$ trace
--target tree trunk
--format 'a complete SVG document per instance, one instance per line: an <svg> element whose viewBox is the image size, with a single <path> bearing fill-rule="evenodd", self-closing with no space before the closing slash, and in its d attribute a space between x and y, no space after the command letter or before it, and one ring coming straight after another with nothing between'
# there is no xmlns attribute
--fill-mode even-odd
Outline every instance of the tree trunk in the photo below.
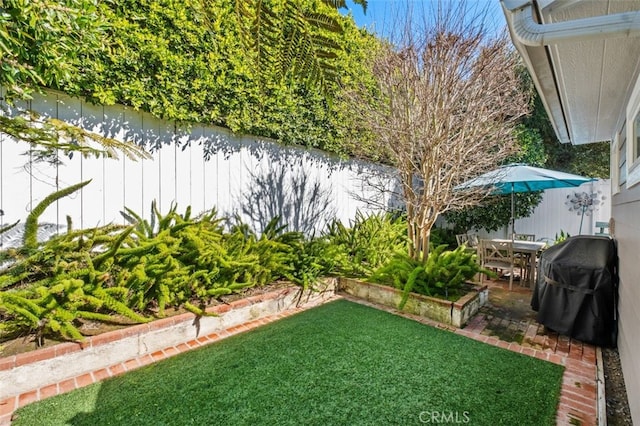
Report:
<svg viewBox="0 0 640 426"><path fill-rule="evenodd" d="M426 262L429 255L429 249L430 235L431 227L423 227L418 225L410 218L407 219L408 235L410 241L409 252L409 256L413 259L419 261Z"/></svg>
<svg viewBox="0 0 640 426"><path fill-rule="evenodd" d="M409 246L409 257L415 258L417 246L416 245L416 233L415 224L413 220L413 210L410 204L407 208L407 235L410 243Z"/></svg>
<svg viewBox="0 0 640 426"><path fill-rule="evenodd" d="M430 249L429 245L430 243L430 235L431 227L426 227L421 230L421 238L422 244L424 248L422 254L422 261L426 264L429 255Z"/></svg>

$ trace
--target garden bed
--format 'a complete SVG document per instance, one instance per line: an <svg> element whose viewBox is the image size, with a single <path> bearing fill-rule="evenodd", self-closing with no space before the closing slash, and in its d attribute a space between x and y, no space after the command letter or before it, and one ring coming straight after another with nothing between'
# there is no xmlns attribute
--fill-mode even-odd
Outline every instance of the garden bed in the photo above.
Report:
<svg viewBox="0 0 640 426"><path fill-rule="evenodd" d="M323 281L318 290L301 292L301 288L292 284L269 292L210 307L207 312L217 316L196 317L193 313L184 313L88 337L80 343L66 342L27 352L0 358L0 405L7 398L38 390L46 386L84 375L132 360L138 360L163 350L194 342L197 346L208 341L208 336L214 335L223 337L232 334L248 323L258 323L261 319L290 311L300 307L308 307L323 303L335 295L336 279L331 278Z"/></svg>
<svg viewBox="0 0 640 426"><path fill-rule="evenodd" d="M452 301L411 293L402 311L429 318L445 324L450 324L456 327L463 327L467 322L488 300L488 287L471 284L471 290L456 301ZM339 278L339 289L353 296L390 307L397 308L402 298L402 291L391 287L361 281L356 279L346 278Z"/></svg>

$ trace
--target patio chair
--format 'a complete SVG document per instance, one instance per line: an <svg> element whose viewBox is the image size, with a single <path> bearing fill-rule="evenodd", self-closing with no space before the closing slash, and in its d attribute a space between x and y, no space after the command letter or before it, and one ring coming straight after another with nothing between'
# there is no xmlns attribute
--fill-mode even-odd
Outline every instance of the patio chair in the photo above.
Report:
<svg viewBox="0 0 640 426"><path fill-rule="evenodd" d="M458 246L467 245L468 247L468 235L466 234L457 234L456 237L457 244Z"/></svg>
<svg viewBox="0 0 640 426"><path fill-rule="evenodd" d="M536 241L535 236L535 234L516 234L518 233L514 234L514 240L523 241Z"/></svg>
<svg viewBox="0 0 640 426"><path fill-rule="evenodd" d="M478 253L479 255L480 266L487 269L501 270L504 274L504 271L508 271L509 275L509 290L512 290L515 260L513 250L513 243L509 241L500 241L484 240L485 239L479 241ZM484 274L480 274L480 283L482 286Z"/></svg>
<svg viewBox="0 0 640 426"><path fill-rule="evenodd" d="M530 277L531 263L533 259L531 258L531 254L521 253L514 253L514 259L515 263L520 269L520 281L521 285L530 282L532 277ZM535 234L519 234L515 233L514 236L514 241L536 241Z"/></svg>
<svg viewBox="0 0 640 426"><path fill-rule="evenodd" d="M474 248L474 249L478 247L479 243L479 238L477 234L475 233L469 233L467 234L468 238L468 246Z"/></svg>

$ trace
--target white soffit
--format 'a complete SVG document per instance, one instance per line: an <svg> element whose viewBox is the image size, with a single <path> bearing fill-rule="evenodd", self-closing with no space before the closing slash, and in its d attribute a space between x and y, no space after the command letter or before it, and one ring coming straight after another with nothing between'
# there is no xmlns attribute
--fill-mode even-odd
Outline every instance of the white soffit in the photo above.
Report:
<svg viewBox="0 0 640 426"><path fill-rule="evenodd" d="M559 138L563 142L582 144L609 140L622 123L629 94L638 76L640 53L640 34L629 31L598 37L596 32L590 32L589 36L573 36L565 41L556 36L548 45L531 46L519 42L512 29L513 17L509 11L505 11L514 43L522 55L534 77L535 82ZM640 0L539 0L534 6L537 15L534 20L544 25L635 11L640 11ZM505 0L505 7L513 6L514 2ZM520 0L521 5L530 2Z"/></svg>

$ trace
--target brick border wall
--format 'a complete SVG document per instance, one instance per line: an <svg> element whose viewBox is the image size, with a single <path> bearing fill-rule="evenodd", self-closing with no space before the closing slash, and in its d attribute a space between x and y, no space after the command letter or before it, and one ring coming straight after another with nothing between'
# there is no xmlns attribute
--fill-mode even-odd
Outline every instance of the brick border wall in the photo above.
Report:
<svg viewBox="0 0 640 426"><path fill-rule="evenodd" d="M488 285L481 286L475 285L473 291L463 296L455 302L448 301L443 299L412 293L402 311L411 314L423 316L445 324L450 324L456 327L463 327L478 310L488 302ZM339 289L352 296L383 305L396 308L402 298L402 291L392 287L367 282L356 279L340 277L339 282Z"/></svg>
<svg viewBox="0 0 640 426"><path fill-rule="evenodd" d="M218 316L202 317L197 325L191 312L89 337L81 343L65 343L21 354L0 358L0 425L10 424L11 415L16 409L29 403L78 388L102 380L174 355L262 325L326 302L335 298L337 279L325 279L324 286L320 291L300 293L301 288L293 286L215 306L207 310Z"/></svg>

